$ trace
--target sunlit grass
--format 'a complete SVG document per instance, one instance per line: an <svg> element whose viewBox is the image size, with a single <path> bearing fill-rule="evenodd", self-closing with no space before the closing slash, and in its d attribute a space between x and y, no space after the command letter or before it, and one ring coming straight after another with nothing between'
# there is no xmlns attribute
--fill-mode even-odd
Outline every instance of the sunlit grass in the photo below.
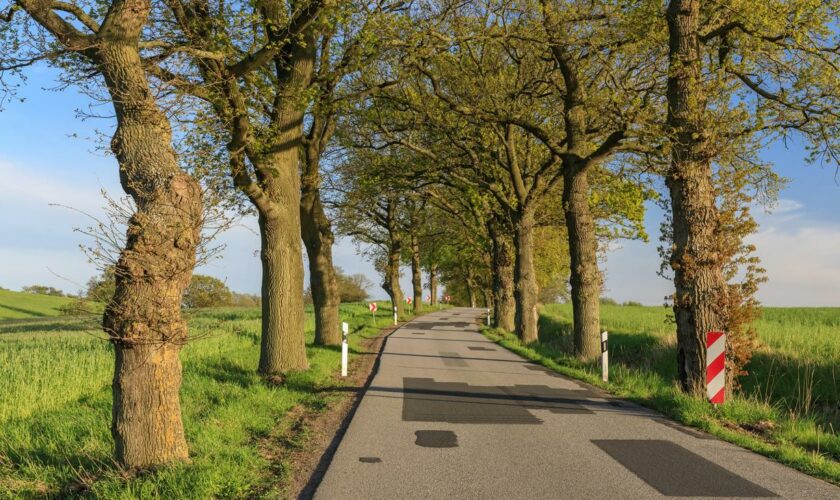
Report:
<svg viewBox="0 0 840 500"><path fill-rule="evenodd" d="M255 372L259 356L260 312L255 309L212 309L190 314L190 333L193 339L183 350L182 412L191 452L191 463L167 468L130 478L111 462L112 444L110 433L111 391L113 353L111 345L84 320L59 318L27 325L0 323L0 469L0 497L55 495L88 492L107 498L161 497L166 498L239 497L278 492L283 488L284 466L260 451L261 441L280 426L290 409L299 406L322 411L337 397L333 391L315 391L320 387L340 385L342 380L336 377L340 361L340 350L312 346L314 323L311 310L307 310L307 346L311 369L304 373L290 374L282 387L265 384ZM387 317L380 315L375 326L365 304L341 305L341 317L351 325L351 351L390 323Z"/></svg>
<svg viewBox="0 0 840 500"><path fill-rule="evenodd" d="M69 297L62 297L33 294L4 290L0 290L0 320L47 317L60 315L62 306L66 306L76 300Z"/></svg>

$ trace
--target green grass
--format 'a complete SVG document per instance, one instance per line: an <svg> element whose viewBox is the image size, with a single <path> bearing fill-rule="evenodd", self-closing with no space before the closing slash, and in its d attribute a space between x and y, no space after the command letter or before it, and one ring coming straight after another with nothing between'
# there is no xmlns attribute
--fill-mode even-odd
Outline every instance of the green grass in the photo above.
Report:
<svg viewBox="0 0 840 500"><path fill-rule="evenodd" d="M214 309L197 311L190 316L190 331L194 340L183 349L182 411L191 453L191 464L164 468L135 477L126 474L112 463L112 441L109 430L111 406L110 385L113 367L113 349L87 321L64 318L0 322L0 474L0 497L28 497L86 492L105 498L159 497L174 498L278 496L288 475L287 463L272 460L264 445L286 424L284 417L295 407L321 411L337 399L339 391L318 390L343 384L337 376L340 360L340 349L312 346L314 323L311 310L307 310L308 352L311 370L289 375L282 387L265 384L255 373L259 354L260 312L254 309ZM351 325L351 356L363 340L378 335L380 328L389 325L388 318L381 314L375 327L364 303L341 305L341 317Z"/></svg>
<svg viewBox="0 0 840 500"><path fill-rule="evenodd" d="M660 307L602 305L602 327L610 333L610 383L602 384L598 364L584 364L569 355L571 344L571 305L546 305L540 316L540 343L524 346L512 335L496 330L486 331L490 338L523 355L557 371L605 388L614 393L658 410L682 422L702 429L816 476L840 484L840 384L840 308L765 308L763 317L755 324L761 344L748 368L749 374L741 379L741 391L716 410L706 401L685 396L677 387L675 326L667 320L670 310Z"/></svg>
<svg viewBox="0 0 840 500"><path fill-rule="evenodd" d="M13 319L40 318L58 316L62 314L61 307L73 303L75 299L71 297L60 297L25 293L6 290L0 290L0 320Z"/></svg>

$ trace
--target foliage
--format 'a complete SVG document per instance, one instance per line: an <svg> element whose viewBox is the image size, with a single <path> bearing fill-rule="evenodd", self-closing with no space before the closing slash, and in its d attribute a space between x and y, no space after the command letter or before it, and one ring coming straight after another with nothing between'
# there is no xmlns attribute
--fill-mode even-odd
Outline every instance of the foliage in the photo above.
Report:
<svg viewBox="0 0 840 500"><path fill-rule="evenodd" d="M541 303L546 304L566 301L570 298L568 285L569 273L569 258L568 245L566 239L566 231L564 226L548 226L537 228L536 233L535 258L535 268L540 292L539 299Z"/></svg>
<svg viewBox="0 0 840 500"><path fill-rule="evenodd" d="M89 300L95 301L103 303L108 303L114 295L116 287L116 283L115 266L111 265L106 267L104 271L99 275L91 277L88 281L86 286L85 297Z"/></svg>
<svg viewBox="0 0 840 500"><path fill-rule="evenodd" d="M340 298L343 303L361 302L367 300L369 296L368 289L372 284L364 274L359 274L347 275L340 268L336 268L336 277L338 284Z"/></svg>
<svg viewBox="0 0 840 500"><path fill-rule="evenodd" d="M185 292L183 298L183 303L184 307L189 309L198 308L217 307L229 305L231 301L231 292L223 281L213 277L197 274L193 274L190 283Z"/></svg>

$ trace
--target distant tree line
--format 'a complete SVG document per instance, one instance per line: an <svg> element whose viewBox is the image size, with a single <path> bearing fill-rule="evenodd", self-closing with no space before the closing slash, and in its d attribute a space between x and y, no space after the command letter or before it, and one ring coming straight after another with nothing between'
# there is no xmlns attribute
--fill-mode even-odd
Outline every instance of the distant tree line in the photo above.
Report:
<svg viewBox="0 0 840 500"><path fill-rule="evenodd" d="M187 309L230 306L235 307L259 307L261 301L259 295L232 292L224 282L220 279L204 275L194 274L191 279L189 285L183 292L182 305ZM107 303L115 293L116 283L115 268L111 267L106 269L102 274L92 277L88 282L83 295L88 300L98 302Z"/></svg>
<svg viewBox="0 0 840 500"><path fill-rule="evenodd" d="M53 296L62 297L66 296L65 292L50 286L38 285L29 285L31 286L26 286L21 289L23 293L46 295Z"/></svg>

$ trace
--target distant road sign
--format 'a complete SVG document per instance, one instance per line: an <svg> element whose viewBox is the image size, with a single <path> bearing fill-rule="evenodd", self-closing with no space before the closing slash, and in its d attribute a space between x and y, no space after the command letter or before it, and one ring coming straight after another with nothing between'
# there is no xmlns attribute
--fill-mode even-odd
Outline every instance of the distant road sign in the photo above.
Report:
<svg viewBox="0 0 840 500"><path fill-rule="evenodd" d="M378 308L378 307L377 303L373 302L369 304L369 310L372 312L376 312Z"/></svg>
<svg viewBox="0 0 840 500"><path fill-rule="evenodd" d="M406 303L410 305L412 302L412 301L411 297L406 297L405 302L406 300Z"/></svg>
<svg viewBox="0 0 840 500"><path fill-rule="evenodd" d="M444 299L448 304L451 300L451 296L450 295L446 295L444 298Z"/></svg>
<svg viewBox="0 0 840 500"><path fill-rule="evenodd" d="M707 381L707 393L710 402L714 404L722 404L725 400L725 351L726 335L722 332L711 331L707 333L707 357L706 361Z"/></svg>

